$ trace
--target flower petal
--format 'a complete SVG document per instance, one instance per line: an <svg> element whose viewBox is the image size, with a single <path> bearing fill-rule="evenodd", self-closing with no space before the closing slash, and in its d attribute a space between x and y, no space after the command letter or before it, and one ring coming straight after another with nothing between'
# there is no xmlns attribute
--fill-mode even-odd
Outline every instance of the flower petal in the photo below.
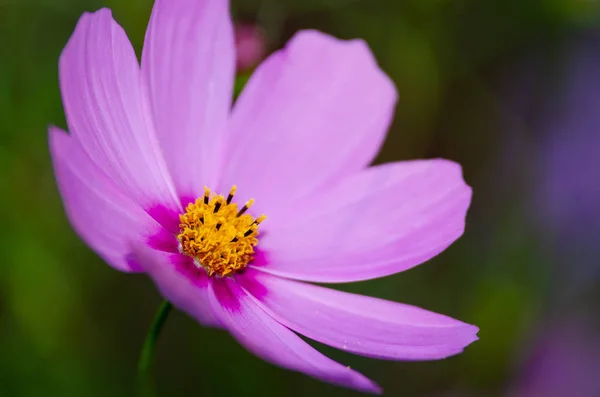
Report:
<svg viewBox="0 0 600 397"><path fill-rule="evenodd" d="M115 186L89 158L83 150L76 138L55 127L49 127L49 143L58 185L67 215L73 227L88 245L112 266L119 270L129 272L142 270L127 258L131 250L130 244L134 241L144 239L143 231L158 226L154 220L140 207L118 190Z"/></svg>
<svg viewBox="0 0 600 397"><path fill-rule="evenodd" d="M210 297L213 308L225 326L237 340L251 352L267 361L285 368L302 372L327 382L368 392L380 393L379 387L371 381L355 371L332 360L323 355L306 343L291 331L280 324L264 312L232 279L215 279L212 285Z"/></svg>
<svg viewBox="0 0 600 397"><path fill-rule="evenodd" d="M315 31L304 31L295 35L284 49L269 57L254 73L235 105L229 125L220 190L227 191L231 185L238 185L241 196L255 198L260 210L269 211L283 201L307 194L330 181L353 173L369 164L377 154L393 115L397 94L393 83L378 66L366 44L359 40L343 41Z"/></svg>
<svg viewBox="0 0 600 397"><path fill-rule="evenodd" d="M144 244L140 244L135 247L136 258L142 267L152 279L163 297L175 306L205 326L216 327L221 327L221 323L215 316L208 300L208 287L209 281L203 269L193 273L194 266L193 261L190 257L154 249Z"/></svg>
<svg viewBox="0 0 600 397"><path fill-rule="evenodd" d="M318 341L349 352L377 358L400 360L424 360L439 359L460 353L463 348L477 339L478 328L440 314L433 313L416 307L369 297L348 293L285 279L255 271L248 271L240 281L243 288L254 296L258 304L282 324L300 333Z"/></svg>
<svg viewBox="0 0 600 397"><path fill-rule="evenodd" d="M118 188L146 209L160 203L173 209L179 209L180 205L154 132L146 98L142 85L139 67L135 53L124 31L112 18L110 10L102 9L92 14L85 13L80 19L73 34L61 55L59 63L60 86L69 129L92 161L110 177Z"/></svg>
<svg viewBox="0 0 600 397"><path fill-rule="evenodd" d="M327 190L308 197L286 209L269 215L269 221L264 223L264 234L261 238L259 247L265 254L254 263L257 269L287 277L316 282L342 282L362 280L380 277L406 270L433 257L445 249L463 233L466 213L470 203L471 189L463 182L460 165L446 160L421 160L387 164L370 168L344 180Z"/></svg>
<svg viewBox="0 0 600 397"><path fill-rule="evenodd" d="M142 58L142 73L148 87L158 136L169 168L181 196L186 197L195 197L203 195L203 185L215 186L220 153L221 135L231 107L233 84L235 73L235 50L232 25L227 1L197 0L156 0L146 35Z"/></svg>

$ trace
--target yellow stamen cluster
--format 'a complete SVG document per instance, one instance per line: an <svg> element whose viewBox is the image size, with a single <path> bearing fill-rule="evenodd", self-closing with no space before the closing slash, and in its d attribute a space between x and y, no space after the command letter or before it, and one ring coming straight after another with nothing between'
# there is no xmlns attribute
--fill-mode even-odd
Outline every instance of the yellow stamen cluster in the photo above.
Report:
<svg viewBox="0 0 600 397"><path fill-rule="evenodd" d="M233 186L227 198L221 195L213 195L209 189L205 188L204 196L189 204L184 214L180 215L180 232L177 237L180 243L180 251L184 254L194 258L196 264L203 267L209 276L215 275L222 277L227 276L246 267L249 262L253 260L254 248L257 244L258 226L266 217L262 215L256 219L245 213L252 205L255 200L249 200L239 211L237 204L232 201L237 187Z"/></svg>

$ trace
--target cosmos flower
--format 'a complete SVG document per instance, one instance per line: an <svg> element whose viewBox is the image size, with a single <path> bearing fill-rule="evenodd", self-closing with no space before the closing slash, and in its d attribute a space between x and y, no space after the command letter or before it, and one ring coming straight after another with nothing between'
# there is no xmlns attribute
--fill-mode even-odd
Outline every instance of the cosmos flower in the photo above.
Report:
<svg viewBox="0 0 600 397"><path fill-rule="evenodd" d="M378 67L366 44L360 40L342 41L315 31L298 32L284 49L273 54L259 66L233 107L232 99L235 65L235 46L227 2L223 0L156 1L147 30L140 67L128 37L106 9L84 14L59 59L60 86L70 134L51 126L49 133L53 162L66 213L77 232L109 265L124 272L146 272L165 298L204 325L224 328L249 350L267 361L332 383L375 393L380 387L357 372L326 357L299 338L295 332L346 351L371 357L399 360L439 359L459 353L476 338L477 327L411 306L328 289L307 282L351 282L385 276L411 268L438 254L462 234L471 193L457 164L443 160L422 160L367 167L378 151L392 117L397 95L393 83Z"/></svg>

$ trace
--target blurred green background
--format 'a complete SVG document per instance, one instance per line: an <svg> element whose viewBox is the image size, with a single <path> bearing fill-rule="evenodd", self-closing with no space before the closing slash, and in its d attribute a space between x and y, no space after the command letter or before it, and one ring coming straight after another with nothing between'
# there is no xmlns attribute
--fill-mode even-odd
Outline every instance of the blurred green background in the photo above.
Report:
<svg viewBox="0 0 600 397"><path fill-rule="evenodd" d="M446 157L461 163L474 195L464 237L436 259L402 274L339 288L416 305L479 325L481 338L461 355L443 361L418 363L386 362L353 356L315 344L318 348L379 382L390 396L458 396L599 397L600 391L594 373L600 372L600 360L587 357L600 346L598 304L598 213L592 210L580 219L568 212L582 209L578 199L598 191L600 171L600 128L578 134L581 145L599 149L597 159L577 169L587 182L561 206L548 206L547 180L554 181L560 193L572 189L570 174L553 170L547 148L568 148L577 131L566 123L562 135L547 126L570 104L564 98L579 43L595 36L600 20L600 3L586 0L232 0L235 21L261 26L268 52L279 48L298 29L315 28L342 38L365 38L384 70L395 80L401 97L396 118L378 162L424 157ZM107 266L77 238L66 220L53 176L47 145L47 124L65 125L58 87L57 59L82 12L108 6L140 50L152 0L1 0L0 5L0 204L2 268L0 274L0 396L123 396L135 394L136 356L161 297L145 276L120 274ZM358 395L273 366L249 354L224 332L202 327L177 311L171 316L160 339L154 371L159 396L343 396ZM600 109L600 66L588 89L599 93L585 98ZM579 368L571 377L553 362ZM586 50L600 54L600 40ZM577 148L563 155L577 161ZM563 386L542 386L557 381Z"/></svg>

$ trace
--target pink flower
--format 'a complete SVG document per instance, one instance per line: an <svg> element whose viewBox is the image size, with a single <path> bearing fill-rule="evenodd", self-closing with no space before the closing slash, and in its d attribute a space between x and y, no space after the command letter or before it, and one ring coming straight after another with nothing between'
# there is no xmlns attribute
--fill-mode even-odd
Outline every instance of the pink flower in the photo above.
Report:
<svg viewBox="0 0 600 397"><path fill-rule="evenodd" d="M149 24L140 66L125 33L106 9L82 16L60 59L60 86L70 134L50 127L50 145L58 183L70 221L85 241L114 268L127 272L144 272L151 277L164 297L204 325L225 328L249 350L267 361L332 383L376 393L378 386L357 372L318 353L293 332L349 352L383 359L416 360L440 359L456 354L476 339L477 327L414 307L320 287L305 282L350 282L382 277L411 268L437 255L462 234L472 191L463 181L460 166L447 160L421 160L368 167L384 139L398 97L394 85L379 68L364 41L341 41L316 31L299 32L284 49L270 56L256 71L232 109L232 90L236 60L232 25L226 0L156 1Z"/></svg>
<svg viewBox="0 0 600 397"><path fill-rule="evenodd" d="M243 71L251 68L257 65L262 60L265 55L266 49L266 39L264 33L258 26L249 24L236 24L234 37L235 37L237 69Z"/></svg>

